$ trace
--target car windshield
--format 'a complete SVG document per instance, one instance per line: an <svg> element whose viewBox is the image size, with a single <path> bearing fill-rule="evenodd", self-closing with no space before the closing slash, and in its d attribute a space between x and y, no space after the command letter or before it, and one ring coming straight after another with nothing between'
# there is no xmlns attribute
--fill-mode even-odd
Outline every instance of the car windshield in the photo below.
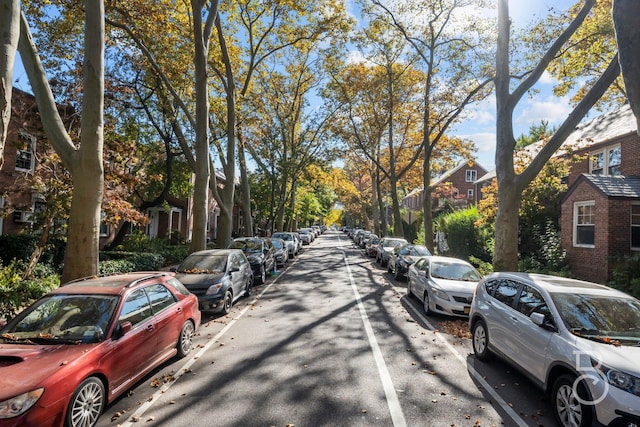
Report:
<svg viewBox="0 0 640 427"><path fill-rule="evenodd" d="M276 240L272 240L272 243L274 247L278 249L282 249L283 247L283 242Z"/></svg>
<svg viewBox="0 0 640 427"><path fill-rule="evenodd" d="M640 302L634 299L600 295L553 293L551 297L558 310L564 324L573 334L586 338L613 344L619 343L623 344L640 345Z"/></svg>
<svg viewBox="0 0 640 427"><path fill-rule="evenodd" d="M103 340L118 303L118 296L104 295L66 295L57 294L42 298L27 309L5 327L0 337L2 343L56 344L63 343L67 344L94 343Z"/></svg>
<svg viewBox="0 0 640 427"><path fill-rule="evenodd" d="M278 238L283 240L288 241L292 240L293 238L291 235L287 234L279 234L277 233L272 236L274 238Z"/></svg>
<svg viewBox="0 0 640 427"><path fill-rule="evenodd" d="M478 281L482 278L480 275L470 264L460 263L439 262L435 261L431 263L431 277L441 279L465 281Z"/></svg>
<svg viewBox="0 0 640 427"><path fill-rule="evenodd" d="M237 240L231 243L229 248L236 249L241 249L245 254L260 253L262 252L262 245L260 241L256 239L250 240Z"/></svg>
<svg viewBox="0 0 640 427"><path fill-rule="evenodd" d="M431 254L425 246L407 246L409 247L404 247L400 250L400 254L402 255L413 256L427 256L431 255Z"/></svg>
<svg viewBox="0 0 640 427"><path fill-rule="evenodd" d="M406 244L408 242L401 240L385 240L384 242L384 246L387 247L391 247L395 248L397 246L402 244Z"/></svg>
<svg viewBox="0 0 640 427"><path fill-rule="evenodd" d="M197 274L210 274L224 272L226 268L227 256L225 255L215 255L209 254L207 255L191 254L182 262L177 271L180 273Z"/></svg>

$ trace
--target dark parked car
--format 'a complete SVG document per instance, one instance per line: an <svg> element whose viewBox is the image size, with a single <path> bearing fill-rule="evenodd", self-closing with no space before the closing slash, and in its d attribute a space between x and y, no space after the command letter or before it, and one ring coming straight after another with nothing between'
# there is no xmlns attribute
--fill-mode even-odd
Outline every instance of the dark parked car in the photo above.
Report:
<svg viewBox="0 0 640 427"><path fill-rule="evenodd" d="M284 266L288 262L289 258L289 252L285 241L281 239L277 238L271 238L271 243L273 244L275 251L275 257L277 266Z"/></svg>
<svg viewBox="0 0 640 427"><path fill-rule="evenodd" d="M368 256L369 257L376 258L378 254L378 250L379 242L382 240L378 237L370 239L366 245L365 250Z"/></svg>
<svg viewBox="0 0 640 427"><path fill-rule="evenodd" d="M254 279L254 285L259 285L265 283L267 274L275 274L277 271L275 256L275 250L269 238L259 237L240 237L235 239L228 247L230 249L239 249L243 251L249 262L253 271Z"/></svg>
<svg viewBox="0 0 640 427"><path fill-rule="evenodd" d="M289 232L275 232L271 237L271 239L281 239L285 241L289 254L289 258L294 258L295 255L297 255L299 248L297 233Z"/></svg>
<svg viewBox="0 0 640 427"><path fill-rule="evenodd" d="M251 267L245 255L241 250L233 249L215 249L195 252L186 257L177 269L176 277L193 293L198 297L200 311L217 311L227 314L236 300L243 296L249 296L253 282L253 276Z"/></svg>
<svg viewBox="0 0 640 427"><path fill-rule="evenodd" d="M95 426L105 406L158 366L174 356L184 357L192 348L192 337L200 324L201 316L196 299L173 274L165 272L145 272L84 279L71 282L52 291L31 304L0 330L0 357L2 369L0 380L0 425L5 426Z"/></svg>
<svg viewBox="0 0 640 427"><path fill-rule="evenodd" d="M389 273L393 273L396 280L403 278L407 273L409 268L419 257L432 255L425 245L406 244L404 245L396 246L393 252L389 253L388 270Z"/></svg>
<svg viewBox="0 0 640 427"><path fill-rule="evenodd" d="M469 323L475 355L479 360L487 360L491 354L497 355L522 371L548 394L558 426L566 427L584 427L594 425L619 426L640 426L640 301L624 293L603 285L560 277L534 274L501 272L491 274L478 284L471 310Z"/></svg>

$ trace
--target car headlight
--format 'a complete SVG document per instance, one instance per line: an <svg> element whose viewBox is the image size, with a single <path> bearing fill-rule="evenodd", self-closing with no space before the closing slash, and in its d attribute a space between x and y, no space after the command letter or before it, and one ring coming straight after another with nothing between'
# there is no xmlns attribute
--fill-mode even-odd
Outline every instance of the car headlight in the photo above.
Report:
<svg viewBox="0 0 640 427"><path fill-rule="evenodd" d="M592 359L592 365L610 385L640 397L640 378L607 366L601 363L596 360Z"/></svg>
<svg viewBox="0 0 640 427"><path fill-rule="evenodd" d="M433 288L431 289L433 294L434 295L443 300L449 300L449 297L447 293L438 289Z"/></svg>
<svg viewBox="0 0 640 427"><path fill-rule="evenodd" d="M38 388L38 389L28 392L1 402L0 403L0 419L6 419L16 417L24 413L32 407L33 407L44 392L44 388Z"/></svg>
<svg viewBox="0 0 640 427"><path fill-rule="evenodd" d="M221 289L223 284L219 283L209 287L206 292L206 295L214 295L218 293Z"/></svg>

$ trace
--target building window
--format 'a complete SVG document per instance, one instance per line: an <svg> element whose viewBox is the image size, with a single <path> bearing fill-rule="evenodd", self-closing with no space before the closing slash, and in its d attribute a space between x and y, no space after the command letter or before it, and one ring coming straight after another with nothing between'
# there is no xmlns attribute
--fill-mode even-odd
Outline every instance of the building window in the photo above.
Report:
<svg viewBox="0 0 640 427"><path fill-rule="evenodd" d="M588 202L574 203L574 246L593 247L595 242L595 202L592 201Z"/></svg>
<svg viewBox="0 0 640 427"><path fill-rule="evenodd" d="M36 138L28 133L21 130L19 133L20 140L22 144L21 149L18 149L16 155L16 164L15 166L16 170L27 171L33 171L35 167L35 155L34 157L35 150Z"/></svg>
<svg viewBox="0 0 640 427"><path fill-rule="evenodd" d="M477 171L475 170L466 170L466 174L465 179L466 182L475 182L477 179Z"/></svg>
<svg viewBox="0 0 640 427"><path fill-rule="evenodd" d="M590 153L590 174L598 174L614 176L621 175L620 165L621 165L621 146L613 146L605 149L601 151Z"/></svg>
<svg viewBox="0 0 640 427"><path fill-rule="evenodd" d="M474 190L472 189L468 189L467 192L467 197L468 199L472 199L474 196Z"/></svg>
<svg viewBox="0 0 640 427"><path fill-rule="evenodd" d="M640 250L640 204L632 204L631 207L631 249Z"/></svg>

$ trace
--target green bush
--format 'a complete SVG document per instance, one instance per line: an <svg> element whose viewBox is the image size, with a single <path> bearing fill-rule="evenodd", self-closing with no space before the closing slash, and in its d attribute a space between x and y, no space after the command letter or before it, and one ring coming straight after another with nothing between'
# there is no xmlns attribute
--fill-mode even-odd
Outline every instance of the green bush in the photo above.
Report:
<svg viewBox="0 0 640 427"><path fill-rule="evenodd" d="M102 275L102 268L106 269L105 273L112 274L116 272L115 267L119 261L124 261L127 262L120 265L126 270L121 270L121 272L139 271L153 271L158 270L165 264L165 259L161 254L155 253L141 253L133 252L111 251L100 252L99 270ZM103 267L100 266L105 263L109 263L107 266Z"/></svg>
<svg viewBox="0 0 640 427"><path fill-rule="evenodd" d="M135 264L129 260L125 259L121 259L119 260L108 260L99 262L98 269L100 275L107 275L121 273L127 273L132 271L136 271Z"/></svg>
<svg viewBox="0 0 640 427"><path fill-rule="evenodd" d="M455 257L463 259L468 259L472 256L484 261L491 260L491 254L487 252L491 249L491 237L485 229L476 226L476 223L481 216L476 206L461 210L457 210L440 216L435 220L435 231L441 231L445 233L448 246L448 251L440 252L441 255Z"/></svg>
<svg viewBox="0 0 640 427"><path fill-rule="evenodd" d="M613 260L612 278L608 285L615 288L632 295L637 298L640 298L640 254L632 254L634 255L617 258Z"/></svg>
<svg viewBox="0 0 640 427"><path fill-rule="evenodd" d="M5 267L0 267L0 317L9 320L15 316L19 311L44 294L60 285L58 274L48 274L46 269L41 268L32 280L21 280L23 270L20 263L16 262L12 262Z"/></svg>
<svg viewBox="0 0 640 427"><path fill-rule="evenodd" d="M561 237L560 232L554 222L550 220L546 223L543 231L538 225L532 227L531 239L534 245L528 245L539 248L525 257L519 262L519 270L522 271L549 274L568 277L570 276L566 254L561 245Z"/></svg>
<svg viewBox="0 0 640 427"><path fill-rule="evenodd" d="M37 236L30 234L19 234L15 235L0 235L0 257L8 266L13 260L20 261L28 261L35 248L38 238Z"/></svg>

